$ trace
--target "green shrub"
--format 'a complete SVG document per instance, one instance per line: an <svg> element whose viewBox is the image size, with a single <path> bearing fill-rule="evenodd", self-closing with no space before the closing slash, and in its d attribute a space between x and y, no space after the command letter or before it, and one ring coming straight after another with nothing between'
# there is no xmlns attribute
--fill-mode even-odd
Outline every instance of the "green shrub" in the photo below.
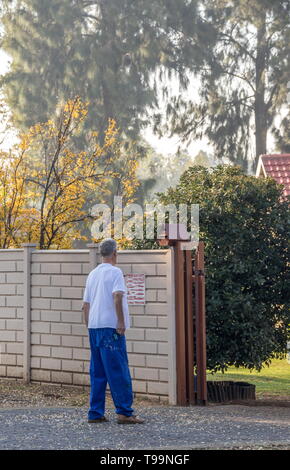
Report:
<svg viewBox="0 0 290 470"><path fill-rule="evenodd" d="M165 204L200 204L200 239L205 241L207 337L208 368L213 371L226 370L228 366L243 367L260 370L263 364L274 358L285 357L290 316L289 309L289 202L282 200L282 188L271 179L261 179L245 175L239 167L225 166L221 165L212 170L202 167L193 167L184 173L177 187L169 189L166 193L159 195L160 201Z"/></svg>

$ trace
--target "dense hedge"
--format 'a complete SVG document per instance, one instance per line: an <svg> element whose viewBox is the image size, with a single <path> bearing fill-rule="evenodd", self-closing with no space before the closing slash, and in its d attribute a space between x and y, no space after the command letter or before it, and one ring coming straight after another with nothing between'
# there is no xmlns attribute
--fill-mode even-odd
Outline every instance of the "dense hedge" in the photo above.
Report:
<svg viewBox="0 0 290 470"><path fill-rule="evenodd" d="M193 167L184 173L178 186L170 189L164 194L159 195L160 202L167 204L200 204L200 238L205 241L206 281L207 339L208 366L212 371L225 370L231 365L260 370L263 364L275 357L284 357L290 321L289 304L289 202L282 200L282 188L271 179L260 179L245 175L239 167L220 166L210 170L202 167Z"/></svg>

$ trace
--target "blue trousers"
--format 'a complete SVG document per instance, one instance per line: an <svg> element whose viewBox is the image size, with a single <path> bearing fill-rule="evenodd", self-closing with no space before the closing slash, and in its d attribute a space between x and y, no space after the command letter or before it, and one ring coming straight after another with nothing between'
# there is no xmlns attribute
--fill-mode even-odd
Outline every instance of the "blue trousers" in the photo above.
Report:
<svg viewBox="0 0 290 470"><path fill-rule="evenodd" d="M107 383L109 384L112 397L117 413L127 416L131 416L134 410L132 409L133 397L132 384L127 355L125 335L119 335L114 328L99 328L93 329L89 328L89 338L91 351L90 370L90 380L91 384L90 399L90 407L88 415L88 419L97 419L105 415L105 395Z"/></svg>

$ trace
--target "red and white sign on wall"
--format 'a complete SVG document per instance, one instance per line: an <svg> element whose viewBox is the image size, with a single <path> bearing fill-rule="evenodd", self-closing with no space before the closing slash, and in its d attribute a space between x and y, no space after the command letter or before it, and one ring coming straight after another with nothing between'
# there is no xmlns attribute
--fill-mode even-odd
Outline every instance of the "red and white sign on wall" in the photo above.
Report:
<svg viewBox="0 0 290 470"><path fill-rule="evenodd" d="M127 290L127 296L128 304L131 305L145 305L145 275L143 274L126 274L125 277L126 284Z"/></svg>

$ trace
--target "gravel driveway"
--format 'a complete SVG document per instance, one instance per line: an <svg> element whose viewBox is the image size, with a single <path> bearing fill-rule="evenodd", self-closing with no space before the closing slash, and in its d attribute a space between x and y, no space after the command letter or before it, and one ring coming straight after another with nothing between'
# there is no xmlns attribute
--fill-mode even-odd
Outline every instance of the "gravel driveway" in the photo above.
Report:
<svg viewBox="0 0 290 470"><path fill-rule="evenodd" d="M191 449L272 448L290 449L290 408L261 406L257 407L238 405L211 405L207 407L192 407L188 408L168 406L150 406L137 408L138 414L146 419L146 423L141 425L117 425L113 408L108 409L106 414L110 421L102 424L87 424L87 407L50 407L21 409L17 408L0 409L0 449L124 449L128 450L139 449Z"/></svg>

